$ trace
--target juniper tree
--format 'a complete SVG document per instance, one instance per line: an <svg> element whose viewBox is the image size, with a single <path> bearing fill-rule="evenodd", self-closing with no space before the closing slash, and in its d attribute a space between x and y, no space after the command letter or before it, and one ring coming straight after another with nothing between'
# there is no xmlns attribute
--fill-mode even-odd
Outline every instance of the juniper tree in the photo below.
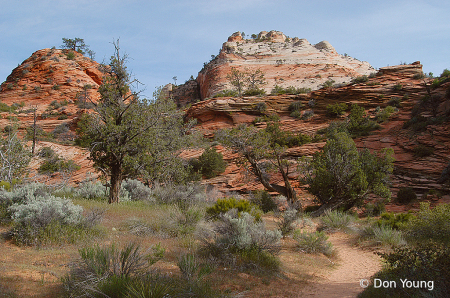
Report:
<svg viewBox="0 0 450 298"><path fill-rule="evenodd" d="M270 123L265 130L259 130L253 126L241 125L232 129L224 130L217 133L217 139L225 145L229 147L235 152L239 153L241 157L237 159L238 163L246 168L255 175L261 184L269 191L277 192L287 197L290 204L294 204L301 209L301 205L297 198L296 193L289 180L288 176L294 168L292 163L286 158L285 153L286 146L280 142L279 136L283 134L276 123ZM274 169L280 173L283 179L284 185L275 184L270 182L270 176L269 172Z"/></svg>
<svg viewBox="0 0 450 298"><path fill-rule="evenodd" d="M368 194L375 194L381 197L389 198L391 194L389 187L389 176L393 171L393 150L387 147L377 154L373 154L367 149L359 151L348 133L344 131L334 131L329 134L328 140L322 151L315 153L311 161L306 161L302 165L301 172L305 175L303 180L308 186L308 191L316 197L322 206L313 214L317 216L328 210L339 209L347 210L364 200Z"/></svg>
<svg viewBox="0 0 450 298"><path fill-rule="evenodd" d="M76 51L84 55L85 51L89 51L90 55L93 54L94 54L94 52L89 50L89 46L85 44L84 39L80 38L76 38L72 39L62 38L63 42L63 45L60 46L65 49L70 49L74 51Z"/></svg>
<svg viewBox="0 0 450 298"><path fill-rule="evenodd" d="M175 161L176 156L173 152L188 144L182 139L186 132L181 113L177 111L175 103L158 89L151 100L141 99L138 92L129 87L135 82L127 71L126 65L127 55L121 56L118 42L114 43L115 51L108 66L102 67L105 74L102 84L99 88L100 98L97 103L93 103L95 112L84 118L83 128L81 132L90 150L90 159L94 162L94 166L109 178L109 203L118 202L122 179L140 176L148 179L165 178L170 173L171 166L180 167L180 163Z"/></svg>

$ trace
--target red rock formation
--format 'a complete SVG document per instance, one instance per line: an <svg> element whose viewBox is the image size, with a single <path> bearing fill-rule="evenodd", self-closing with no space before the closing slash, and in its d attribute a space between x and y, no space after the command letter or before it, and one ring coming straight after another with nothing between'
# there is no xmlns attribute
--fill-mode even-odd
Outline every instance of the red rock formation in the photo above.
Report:
<svg viewBox="0 0 450 298"><path fill-rule="evenodd" d="M19 130L22 135L26 133L25 129L32 126L33 122L32 108L36 108L38 117L37 125L47 132L51 132L59 125L67 123L75 136L75 123L84 110L77 106L77 100L84 100L88 97L96 102L99 98L98 88L102 81L103 74L99 69L99 64L77 52L73 52L72 58L68 50L50 49L43 49L34 53L20 65L16 67L1 86L0 97L0 102L9 105L20 105L13 116L17 119L20 126ZM87 158L88 154L86 150L65 145L55 144L50 145L63 157L67 159L73 159L83 167L75 173L72 182L78 182L84 178L86 172L95 172ZM0 127L2 128L10 124L9 112L1 112ZM42 160L35 158L31 164L31 176L37 174L36 170ZM40 147L49 145L49 142L38 142L37 151ZM66 104L59 107L50 105L53 101Z"/></svg>
<svg viewBox="0 0 450 298"><path fill-rule="evenodd" d="M243 39L240 32L233 33L223 45L219 55L211 61L200 71L196 80L200 94L200 99L208 98L224 90L233 89L226 77L233 67L240 71L253 71L260 70L264 73L267 84L261 87L269 94L275 86L318 89L324 83L329 80L333 80L335 84L349 83L352 78L376 72L367 62L362 62L348 56L339 55L328 42L324 41L312 46L306 39L288 38L282 32L274 31L267 32L263 31L259 34L257 39ZM193 87L180 85L180 89ZM189 102L195 102L193 97Z"/></svg>

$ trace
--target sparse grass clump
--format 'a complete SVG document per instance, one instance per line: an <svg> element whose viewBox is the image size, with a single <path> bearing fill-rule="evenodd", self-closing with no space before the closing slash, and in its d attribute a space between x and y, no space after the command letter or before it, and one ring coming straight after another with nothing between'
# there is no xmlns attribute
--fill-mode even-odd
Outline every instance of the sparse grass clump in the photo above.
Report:
<svg viewBox="0 0 450 298"><path fill-rule="evenodd" d="M323 231L319 232L318 231L314 232L310 232L298 230L295 230L293 237L297 242L297 247L302 251L308 253L322 253L327 256L333 255L333 248L331 243L327 241L329 237Z"/></svg>
<svg viewBox="0 0 450 298"><path fill-rule="evenodd" d="M319 229L322 230L331 231L335 231L339 230L344 231L348 229L354 223L355 219L355 217L347 213L335 210L331 211L327 211L324 215L320 217L320 224Z"/></svg>
<svg viewBox="0 0 450 298"><path fill-rule="evenodd" d="M401 231L394 229L388 225L384 226L384 225L379 226L377 225L371 225L363 228L360 233L360 240L365 241L369 241L372 245L381 246L385 246L396 247L401 246L406 244Z"/></svg>

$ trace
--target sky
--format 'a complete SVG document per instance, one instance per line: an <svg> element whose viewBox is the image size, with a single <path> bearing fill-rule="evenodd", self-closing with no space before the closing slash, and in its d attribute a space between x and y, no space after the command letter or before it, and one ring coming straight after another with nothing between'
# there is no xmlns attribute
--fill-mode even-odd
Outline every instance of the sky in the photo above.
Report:
<svg viewBox="0 0 450 298"><path fill-rule="evenodd" d="M129 56L128 69L138 81L144 84L144 96L151 97L156 87L175 82L172 77L177 76L177 84L184 83L192 74L195 78L205 62L209 62L211 55L217 55L223 44L232 33L240 31L248 35L257 34L261 31L278 30L290 37L306 38L312 45L326 39L341 54L345 53L362 61L367 61L375 68L421 61L425 73L432 72L435 76L440 75L445 68L450 68L450 1L418 0L397 1L333 0L306 1L302 0L208 0L189 1L185 0L160 1L148 0L75 0L66 1L28 0L15 1L0 0L0 82L4 81L14 68L36 51L44 48L61 47L63 38L82 38L96 54L95 61L108 63L110 56L114 53L113 41L119 39L121 51Z"/></svg>

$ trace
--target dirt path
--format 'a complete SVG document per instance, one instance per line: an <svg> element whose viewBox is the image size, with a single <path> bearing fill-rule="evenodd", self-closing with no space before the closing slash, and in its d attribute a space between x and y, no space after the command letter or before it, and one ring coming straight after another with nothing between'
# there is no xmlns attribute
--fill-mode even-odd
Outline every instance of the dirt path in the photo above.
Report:
<svg viewBox="0 0 450 298"><path fill-rule="evenodd" d="M370 279L371 276L381 269L381 265L380 258L372 252L362 250L356 247L352 247L346 235L341 233L331 234L329 239L337 251L338 256L336 268L322 275L318 275L319 279L302 293L302 297L346 298L355 297L363 290L360 285L360 279Z"/></svg>

